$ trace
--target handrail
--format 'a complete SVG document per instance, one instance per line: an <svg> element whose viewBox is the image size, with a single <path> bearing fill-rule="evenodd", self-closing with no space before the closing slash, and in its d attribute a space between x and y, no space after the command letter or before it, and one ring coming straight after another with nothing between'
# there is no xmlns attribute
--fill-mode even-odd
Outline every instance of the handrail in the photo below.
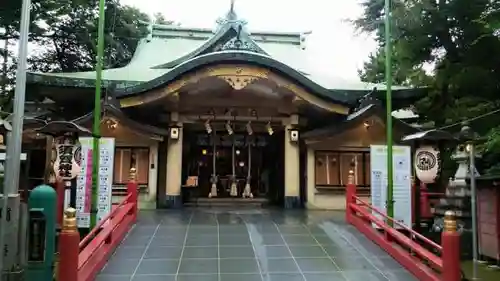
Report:
<svg viewBox="0 0 500 281"><path fill-rule="evenodd" d="M405 225L389 217L363 200L356 196L356 186L353 182L353 173L351 170L346 192L346 209L345 218L348 223L352 225L369 239L378 245L421 281L458 281L462 280L460 260L460 234L456 230L456 220L454 211L447 211L445 215L445 225L444 230L441 234L441 245L437 244ZM440 254L435 252L426 245L428 244L439 250ZM404 231L400 231L394 227L390 222L394 222L395 226L401 226Z"/></svg>
<svg viewBox="0 0 500 281"><path fill-rule="evenodd" d="M62 280L94 281L97 276L126 235L137 221L138 211L138 195L137 184L135 181L135 170L131 170L131 178L127 186L127 196L102 219L80 242L80 236L76 228L76 223L75 218L64 220L63 228L69 231L62 231L59 238L59 249L62 249L60 259L65 262L65 267L59 267L58 273L58 277Z"/></svg>
<svg viewBox="0 0 500 281"><path fill-rule="evenodd" d="M105 228L103 232L98 233L87 245L92 245L92 247L86 248L80 252L81 259L78 263L80 268L86 263L87 263L89 259L94 253L100 249L100 246L106 243L106 239L111 235L116 228L120 226L122 222L126 219L128 212L133 208L132 203L128 203L122 206L126 208L118 208L115 210L119 210L114 218L121 218L116 223L108 228ZM97 241L96 244L92 242Z"/></svg>
<svg viewBox="0 0 500 281"><path fill-rule="evenodd" d="M118 210L126 204L129 203L131 198L132 198L132 194L129 194L125 199L120 202L115 209L114 209L97 224L82 240L79 244L79 247L80 251L94 238L99 231L101 231L102 226L115 216L118 212Z"/></svg>
<svg viewBox="0 0 500 281"><path fill-rule="evenodd" d="M404 229L404 230L408 231L411 235L413 235L436 249L440 251L442 251L442 247L433 241L405 225L399 222L393 218L389 217L388 216L377 209L370 204L361 200L358 196L354 196L355 199L363 205L374 211L378 214Z"/></svg>
<svg viewBox="0 0 500 281"><path fill-rule="evenodd" d="M408 247L411 251L422 259L427 261L431 264L433 268L441 270L442 266L442 261L439 259L435 259L436 255L430 251L419 244L416 243L412 244L412 238L408 237L396 229L389 227L385 221L376 217L370 213L370 210L360 205L352 205L351 208L356 211L362 214L367 220L376 225L385 231L387 235L391 236L393 241L396 241L399 245Z"/></svg>

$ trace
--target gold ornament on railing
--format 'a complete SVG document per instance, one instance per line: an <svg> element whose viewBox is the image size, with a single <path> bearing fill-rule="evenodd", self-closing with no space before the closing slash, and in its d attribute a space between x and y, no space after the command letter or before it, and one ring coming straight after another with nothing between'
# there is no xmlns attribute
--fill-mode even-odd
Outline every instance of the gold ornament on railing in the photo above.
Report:
<svg viewBox="0 0 500 281"><path fill-rule="evenodd" d="M72 208L67 208L64 214L64 215L62 231L65 232L76 232L78 231L77 226L76 213L76 209Z"/></svg>
<svg viewBox="0 0 500 281"><path fill-rule="evenodd" d="M354 184L354 172L353 170L349 170L348 180L348 184Z"/></svg>
<svg viewBox="0 0 500 281"><path fill-rule="evenodd" d="M444 221L444 231L449 232L453 232L457 231L457 225L455 213L454 211L449 210L445 212Z"/></svg>
<svg viewBox="0 0 500 281"><path fill-rule="evenodd" d="M136 170L135 166L134 168L133 166L131 169L130 167L129 176L129 180L131 181L135 181L137 177Z"/></svg>

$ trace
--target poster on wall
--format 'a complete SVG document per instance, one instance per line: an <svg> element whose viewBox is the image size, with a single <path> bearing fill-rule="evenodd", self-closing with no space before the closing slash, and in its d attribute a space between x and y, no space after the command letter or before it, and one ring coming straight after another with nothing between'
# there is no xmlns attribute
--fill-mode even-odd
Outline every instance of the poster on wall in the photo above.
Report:
<svg viewBox="0 0 500 281"><path fill-rule="evenodd" d="M411 180L411 169L412 165L411 158L411 148L408 146L393 146L393 188L394 210L394 219L399 222L411 228L412 224L412 203ZM383 145L370 145L371 187L371 202L373 207L387 215L387 208L386 204L387 198L387 146ZM380 214L373 212L373 215L380 219L384 219ZM395 225L393 226L396 228L402 228Z"/></svg>
<svg viewBox="0 0 500 281"><path fill-rule="evenodd" d="M77 211L77 223L79 228L90 228L90 216L92 196L92 173L93 139L88 137L80 137L81 151L82 158L81 163L81 172L77 179L76 209ZM100 150L98 188L98 207L97 220L99 221L105 217L111 211L112 203L112 183L113 179L115 142L115 138L100 138Z"/></svg>

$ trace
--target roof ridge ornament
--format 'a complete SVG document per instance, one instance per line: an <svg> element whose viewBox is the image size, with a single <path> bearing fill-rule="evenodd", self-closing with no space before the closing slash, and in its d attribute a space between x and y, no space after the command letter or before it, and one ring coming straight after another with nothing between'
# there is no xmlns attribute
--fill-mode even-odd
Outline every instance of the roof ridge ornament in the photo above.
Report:
<svg viewBox="0 0 500 281"><path fill-rule="evenodd" d="M230 6L229 10L226 14L225 17L219 17L216 21L217 25L216 28L216 32L220 30L222 26L223 26L227 24L236 24L242 26L246 25L248 23L244 20L239 18L236 12L235 11L235 0L230 0Z"/></svg>
<svg viewBox="0 0 500 281"><path fill-rule="evenodd" d="M146 39L148 42L152 41L153 36L153 32L154 26L156 22L156 20L154 16L150 18L150 20L147 27L148 33L146 37Z"/></svg>
<svg viewBox="0 0 500 281"><path fill-rule="evenodd" d="M237 20L237 18L238 18L236 13L234 9L235 4L235 0L231 0L230 7L230 8L226 16L226 19L229 20Z"/></svg>

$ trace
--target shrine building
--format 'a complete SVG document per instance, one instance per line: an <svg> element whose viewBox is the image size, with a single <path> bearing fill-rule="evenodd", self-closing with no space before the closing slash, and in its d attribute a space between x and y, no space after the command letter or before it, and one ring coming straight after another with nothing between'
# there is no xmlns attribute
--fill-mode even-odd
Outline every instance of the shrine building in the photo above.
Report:
<svg viewBox="0 0 500 281"><path fill-rule="evenodd" d="M355 182L361 191L370 192L370 144L385 144L385 85L345 81L337 77L331 77L313 69L307 69L305 43L308 33L259 32L248 29L246 24L232 9L226 16L218 20L216 29L190 28L173 25L150 24L148 36L140 40L131 61L125 67L103 70L103 88L101 136L115 138L114 170L113 187L117 193L127 183L130 167L136 168L143 203L158 208L178 207L202 200L217 200L221 198L237 198L241 204L258 200L288 208L345 209L344 194L349 171L353 170ZM72 121L87 128L92 129L96 72L91 71L71 73L28 73L27 115L34 120L59 120ZM46 137L29 133L30 122L25 121L24 149L32 152L32 159L46 159ZM422 90L402 87L393 87L393 105L396 110L408 107L422 95ZM395 141L417 129L405 120L393 117Z"/></svg>

